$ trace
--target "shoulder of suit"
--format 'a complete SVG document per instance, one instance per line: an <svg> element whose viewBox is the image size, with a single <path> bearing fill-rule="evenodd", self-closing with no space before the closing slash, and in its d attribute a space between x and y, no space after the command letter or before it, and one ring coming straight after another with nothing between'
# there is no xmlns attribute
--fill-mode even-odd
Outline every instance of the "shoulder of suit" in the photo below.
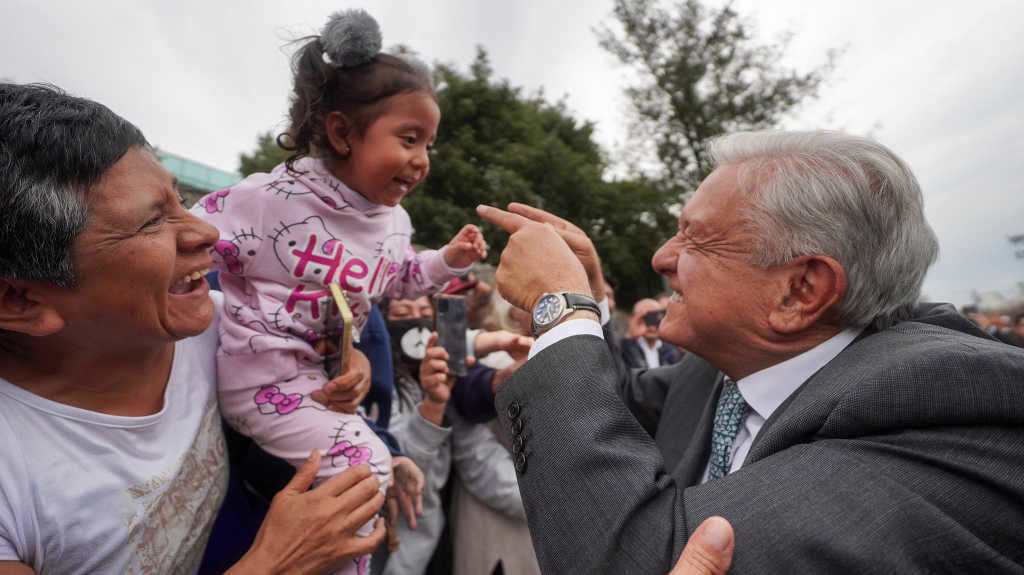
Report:
<svg viewBox="0 0 1024 575"><path fill-rule="evenodd" d="M910 386L917 390L969 386L978 390L1016 384L1024 378L1024 349L1012 347L996 341L936 325L911 321L907 321L855 341L823 369L830 379L843 379L848 386L847 393L858 389L874 394L877 386L885 386L891 389Z"/></svg>

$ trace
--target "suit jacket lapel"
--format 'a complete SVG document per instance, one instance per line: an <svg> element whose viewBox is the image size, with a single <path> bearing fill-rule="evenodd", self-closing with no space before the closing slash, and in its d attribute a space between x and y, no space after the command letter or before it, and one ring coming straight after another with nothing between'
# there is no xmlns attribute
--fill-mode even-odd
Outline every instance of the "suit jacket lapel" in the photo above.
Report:
<svg viewBox="0 0 1024 575"><path fill-rule="evenodd" d="M810 441L820 428L839 400L844 389L855 377L857 363L866 359L861 357L861 351L865 346L860 344L869 336L878 331L869 326L836 357L809 378L779 406L762 427L754 441L743 465L755 462L789 446Z"/></svg>
<svg viewBox="0 0 1024 575"><path fill-rule="evenodd" d="M697 485L701 480L710 452L714 416L717 405L718 398L721 392L723 378L721 372L717 372L714 377L713 384L708 386L710 393L706 396L699 420L677 463L674 468L673 475L683 485L688 486ZM670 456L663 446L662 450L665 455ZM677 444L681 443L677 438Z"/></svg>

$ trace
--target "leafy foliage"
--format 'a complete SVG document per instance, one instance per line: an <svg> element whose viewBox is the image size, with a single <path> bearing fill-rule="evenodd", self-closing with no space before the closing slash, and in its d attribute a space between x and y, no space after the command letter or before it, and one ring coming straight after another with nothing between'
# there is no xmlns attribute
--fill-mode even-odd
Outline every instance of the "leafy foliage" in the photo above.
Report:
<svg viewBox="0 0 1024 575"><path fill-rule="evenodd" d="M251 154L239 153L239 173L244 176L259 172L268 173L276 166L286 160L290 153L277 146L275 138L271 131L258 135L256 147Z"/></svg>
<svg viewBox="0 0 1024 575"><path fill-rule="evenodd" d="M496 82L486 54L481 48L466 75L449 66L438 66L436 73L442 119L431 165L431 173L421 188L403 201L417 230L416 241L430 246L444 244L464 223L480 221L474 212L476 204L485 203L502 207L513 201L537 206L570 220L588 232L602 256L607 273L619 288L619 299L628 302L660 291L662 282L650 267L650 256L672 224L666 203L646 181L612 182L604 181L605 163L589 122L577 122L568 112L563 102L547 103L541 94L527 95L504 80ZM483 229L491 248L489 260L495 264L508 236L498 228L487 225Z"/></svg>
<svg viewBox="0 0 1024 575"><path fill-rule="evenodd" d="M788 35L775 45L762 45L755 42L752 24L740 17L730 4L718 8L708 7L698 0L683 0L666 8L657 0L615 0L613 14L620 28L613 31L608 25L598 30L599 43L623 63L640 74L639 82L625 90L633 111L632 139L641 146L653 147L661 168L657 178L659 185L681 200L713 169L707 153L707 142L715 136L736 131L763 129L777 125L785 115L806 100L816 96L819 85L833 68L836 52L829 51L825 65L802 74L779 65L790 39Z"/></svg>

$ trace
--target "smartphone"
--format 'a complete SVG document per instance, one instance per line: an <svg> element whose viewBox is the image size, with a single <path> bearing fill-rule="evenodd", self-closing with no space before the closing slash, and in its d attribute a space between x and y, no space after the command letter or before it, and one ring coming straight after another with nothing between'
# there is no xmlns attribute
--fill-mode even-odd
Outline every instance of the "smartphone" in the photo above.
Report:
<svg viewBox="0 0 1024 575"><path fill-rule="evenodd" d="M341 328L341 335L337 344L339 349L336 353L328 355L325 359L325 365L328 376L332 379L339 376L347 371L353 345L353 315L348 307L345 295L338 284L332 283L329 287L342 321Z"/></svg>
<svg viewBox="0 0 1024 575"><path fill-rule="evenodd" d="M666 310L657 310L655 311L647 312L642 318L645 326L658 326L666 314Z"/></svg>
<svg viewBox="0 0 1024 575"><path fill-rule="evenodd" d="M452 295L439 295L435 297L436 306L435 321L435 330L438 334L437 344L445 349L449 356L448 362L449 373L458 377L466 376L466 358L467 354L466 343L466 304L464 296Z"/></svg>

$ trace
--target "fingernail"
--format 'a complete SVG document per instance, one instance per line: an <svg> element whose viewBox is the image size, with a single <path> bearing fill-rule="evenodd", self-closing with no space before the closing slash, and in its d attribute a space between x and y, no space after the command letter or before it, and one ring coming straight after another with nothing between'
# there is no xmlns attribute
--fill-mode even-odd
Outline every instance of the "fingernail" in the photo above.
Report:
<svg viewBox="0 0 1024 575"><path fill-rule="evenodd" d="M722 517L715 516L710 518L703 526L697 535L702 541L718 550L723 551L728 548L731 538L731 528L729 523Z"/></svg>
<svg viewBox="0 0 1024 575"><path fill-rule="evenodd" d="M314 448L307 460L308 461L312 461L316 458L319 453L319 452L318 448Z"/></svg>

